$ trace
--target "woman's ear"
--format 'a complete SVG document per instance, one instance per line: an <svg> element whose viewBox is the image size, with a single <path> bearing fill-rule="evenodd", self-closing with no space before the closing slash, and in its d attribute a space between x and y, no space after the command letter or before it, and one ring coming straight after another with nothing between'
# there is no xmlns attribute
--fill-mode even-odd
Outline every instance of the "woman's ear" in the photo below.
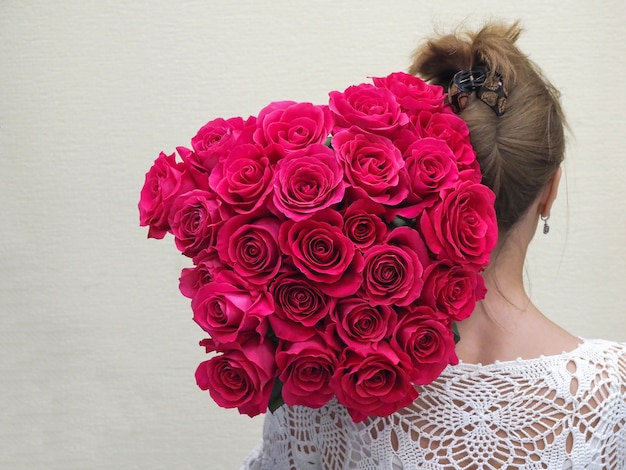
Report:
<svg viewBox="0 0 626 470"><path fill-rule="evenodd" d="M558 188L560 180L562 173L562 168L559 166L552 177L547 186L545 190L543 200L539 207L540 207L540 212L542 217L549 217L552 206L557 196L558 192Z"/></svg>

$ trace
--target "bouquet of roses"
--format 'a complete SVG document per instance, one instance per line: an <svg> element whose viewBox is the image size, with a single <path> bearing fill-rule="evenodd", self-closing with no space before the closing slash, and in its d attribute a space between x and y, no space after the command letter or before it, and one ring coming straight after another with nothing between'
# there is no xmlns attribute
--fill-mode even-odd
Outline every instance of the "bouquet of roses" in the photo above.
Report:
<svg viewBox="0 0 626 470"><path fill-rule="evenodd" d="M284 403L319 408L335 397L358 422L369 416L386 416L412 403L418 394L415 386L431 383L448 364L456 364L454 322L466 319L486 292L481 274L498 239L493 193L484 185L464 121L449 110L443 90L406 73L397 73L330 94L328 106L288 101L273 102L250 118L214 119L203 126L191 141L191 148L177 147L178 156L161 153L147 173L139 204L140 224L149 227L148 237L161 238L171 232L177 248L194 262L180 276L180 292L190 299L194 320L210 337L199 342L212 357L198 366L195 381L220 405L253 416Z"/></svg>

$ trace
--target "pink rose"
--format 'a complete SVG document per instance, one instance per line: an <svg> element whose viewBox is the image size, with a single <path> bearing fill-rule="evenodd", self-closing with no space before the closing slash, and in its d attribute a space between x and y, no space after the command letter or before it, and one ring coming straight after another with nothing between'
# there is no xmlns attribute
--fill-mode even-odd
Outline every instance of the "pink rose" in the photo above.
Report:
<svg viewBox="0 0 626 470"><path fill-rule="evenodd" d="M254 120L245 123L241 117L234 117L226 120L219 118L213 120L201 127L191 141L192 146L194 153L189 155L185 162L199 172L209 174L220 159L226 158L236 144L239 137L243 131L246 125L250 126L254 125Z"/></svg>
<svg viewBox="0 0 626 470"><path fill-rule="evenodd" d="M279 377L283 384L282 391L282 397L287 406L301 405L313 408L319 408L326 404L334 395L334 391L329 383L335 371L338 361L335 350L331 349L325 341L318 337L313 337L305 341L289 343L282 343L276 355L276 360L280 373Z"/></svg>
<svg viewBox="0 0 626 470"><path fill-rule="evenodd" d="M242 345L235 343L230 343L223 353L201 363L198 367L195 374L197 384L203 390L208 390L212 398L221 408L237 408L241 414L246 414L252 417L266 411L275 381L276 367L274 356L274 347L267 341L262 341L257 338Z"/></svg>
<svg viewBox="0 0 626 470"><path fill-rule="evenodd" d="M413 382L417 385L424 385L433 382L449 364L458 364L458 359L456 355L454 338L451 328L444 315L433 310L426 306L419 306L407 310L401 315L392 335L391 345L404 362L409 362L413 364L413 369L410 374Z"/></svg>
<svg viewBox="0 0 626 470"><path fill-rule="evenodd" d="M443 263L436 263L427 267L424 273L424 286L422 291L421 300L432 308L447 314L451 320L461 321L469 317L473 311L477 301L484 298L486 291L482 276L475 271L458 265L449 266Z"/></svg>
<svg viewBox="0 0 626 470"><path fill-rule="evenodd" d="M399 357L387 343L380 343L375 347L363 353L358 353L350 350L346 351L338 366L331 382L339 402L347 408L354 422L361 422L369 416L387 416L400 409L410 405L417 398L418 393L411 383L406 366Z"/></svg>
<svg viewBox="0 0 626 470"><path fill-rule="evenodd" d="M408 124L408 117L401 109L394 96L389 90L364 83L359 85L350 86L344 92L334 91L330 92L329 106L335 118L334 134L344 129L356 126L364 131L387 136L391 136L399 127Z"/></svg>
<svg viewBox="0 0 626 470"><path fill-rule="evenodd" d="M255 143L266 149L266 153L270 154L275 153L283 157L290 152L308 147L313 144L323 144L332 129L332 117L327 106L314 105L310 103L298 103L291 101L273 102L261 110L257 119L257 127L253 137Z"/></svg>
<svg viewBox="0 0 626 470"><path fill-rule="evenodd" d="M312 218L300 222L286 221L281 226L279 234L279 242L281 250L289 256L295 266L309 279L315 282L322 291L331 296L342 297L354 294L358 289L361 282L361 272L363 268L363 258L355 247L353 242L343 234L341 229L342 221L341 215L335 211L328 209L314 215Z"/></svg>
<svg viewBox="0 0 626 470"><path fill-rule="evenodd" d="M258 286L265 286L276 276L281 265L281 253L279 249L277 240L280 224L276 218L270 216L264 217L245 215L239 215L230 218L220 227L217 237L216 249L219 254L221 260L249 283Z"/></svg>
<svg viewBox="0 0 626 470"><path fill-rule="evenodd" d="M221 345L232 342L238 341L252 333L257 333L263 337L267 332L267 316L273 312L274 308L272 298L263 290L253 290L232 272L220 271L215 280L201 287L193 298L191 303L194 321L213 338L216 344Z"/></svg>
<svg viewBox="0 0 626 470"><path fill-rule="evenodd" d="M248 144L237 145L224 159L218 162L208 178L209 185L215 192L235 213L242 214L250 213L263 206L272 189L273 171L273 166L269 158L256 145Z"/></svg>
<svg viewBox="0 0 626 470"><path fill-rule="evenodd" d="M181 146L176 148L178 153L183 161L186 173L189 175L189 179L193 182L193 187L190 189L198 189L206 191L209 191L208 178L208 173L204 170L200 171L195 165L198 156L191 149Z"/></svg>
<svg viewBox="0 0 626 470"><path fill-rule="evenodd" d="M365 264L361 292L364 298L373 305L394 305L405 306L415 301L420 295L423 284L422 276L424 268L429 262L427 250L417 231L407 227L400 227L393 230L389 235L385 243L372 246L364 254L364 260Z"/></svg>
<svg viewBox="0 0 626 470"><path fill-rule="evenodd" d="M414 128L410 124L409 126L399 131L393 139L393 143L398 149L403 156L406 156L408 148L415 143L415 141L427 138L420 135L419 130Z"/></svg>
<svg viewBox="0 0 626 470"><path fill-rule="evenodd" d="M316 333L315 326L325 320L335 305L336 300L328 296L303 275L290 271L279 275L269 287L274 300L275 310L273 314L269 316L269 321L273 331L279 339L296 342L310 339Z"/></svg>
<svg viewBox="0 0 626 470"><path fill-rule="evenodd" d="M404 154L409 183L409 195L403 203L401 208L397 210L397 214L409 218L414 218L426 207L434 204L439 197L439 192L453 186L459 178L455 155L444 141L433 138L425 138L414 141Z"/></svg>
<svg viewBox="0 0 626 470"><path fill-rule="evenodd" d="M209 248L200 252L193 260L195 265L193 268L183 268L179 280L179 290L186 298L193 298L199 289L204 285L214 280L218 272L225 268L220 261L217 253L214 248Z"/></svg>
<svg viewBox="0 0 626 470"><path fill-rule="evenodd" d="M444 91L441 86L428 84L418 77L402 72L396 72L382 78L373 78L373 83L379 87L385 88L392 92L398 102L404 111L413 113L417 113L421 111L440 112L445 108Z"/></svg>
<svg viewBox="0 0 626 470"><path fill-rule="evenodd" d="M356 128L337 132L332 139L332 145L336 152L337 157L343 165L346 179L352 187L362 190L366 196L377 202L388 205L394 205L400 202L408 193L408 179L403 169L405 164L400 152L393 142L385 137L361 132Z"/></svg>
<svg viewBox="0 0 626 470"><path fill-rule="evenodd" d="M465 121L453 113L420 113L417 118L419 122L415 124L415 131L422 137L433 137L445 141L454 154L460 171L461 179L466 179L477 183L481 181L482 175L476 157L475 152L471 144L469 136L469 130Z"/></svg>
<svg viewBox="0 0 626 470"><path fill-rule="evenodd" d="M332 315L337 334L349 348L357 352L364 352L389 336L395 325L397 315L389 305L371 305L366 300L359 297L349 297L340 299Z"/></svg>
<svg viewBox="0 0 626 470"><path fill-rule="evenodd" d="M496 246L498 232L494 205L495 201L495 195L488 187L468 181L461 181L450 190L442 192L442 200L436 204L424 210L419 219L419 225L427 246L436 256L438 260L480 269L487 266L491 252Z"/></svg>
<svg viewBox="0 0 626 470"><path fill-rule="evenodd" d="M178 197L172 206L169 220L177 248L186 256L194 257L202 250L215 244L217 231L223 220L220 211L220 203L213 193L200 190L192 190Z"/></svg>
<svg viewBox="0 0 626 470"><path fill-rule="evenodd" d="M366 249L375 243L381 242L387 233L387 227L383 221L386 211L383 206L369 199L357 199L356 201L348 205L343 214L344 220L343 229L343 233L354 242L355 245L362 250Z"/></svg>
<svg viewBox="0 0 626 470"><path fill-rule="evenodd" d="M192 183L184 171L184 164L175 162L175 154L167 155L162 151L146 175L144 185L141 191L138 207L140 215L140 226L149 226L148 237L162 239L170 229L168 219L172 204L178 195L192 188Z"/></svg>
<svg viewBox="0 0 626 470"><path fill-rule="evenodd" d="M345 187L342 170L333 150L321 144L313 144L302 150L291 153L278 162L274 180L273 202L278 212L293 220L298 221L306 219L314 213L341 201L344 195Z"/></svg>

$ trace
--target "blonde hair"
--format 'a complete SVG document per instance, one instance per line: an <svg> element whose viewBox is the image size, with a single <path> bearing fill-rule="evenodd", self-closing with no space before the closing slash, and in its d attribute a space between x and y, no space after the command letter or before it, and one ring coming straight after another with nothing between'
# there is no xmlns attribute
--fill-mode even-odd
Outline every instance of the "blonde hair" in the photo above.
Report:
<svg viewBox="0 0 626 470"><path fill-rule="evenodd" d="M500 235L505 234L521 217L535 200L563 161L565 148L564 128L566 124L559 101L559 93L529 58L521 52L515 44L522 31L517 22L509 26L498 23L489 23L476 32L459 32L440 36L430 39L415 51L409 72L446 89L456 72L485 64L491 73L497 73L502 77L508 96L505 113L498 117L491 108L472 95L466 107L459 114L466 122L470 131L470 138L483 174L483 183L490 187L496 195L496 210Z"/></svg>

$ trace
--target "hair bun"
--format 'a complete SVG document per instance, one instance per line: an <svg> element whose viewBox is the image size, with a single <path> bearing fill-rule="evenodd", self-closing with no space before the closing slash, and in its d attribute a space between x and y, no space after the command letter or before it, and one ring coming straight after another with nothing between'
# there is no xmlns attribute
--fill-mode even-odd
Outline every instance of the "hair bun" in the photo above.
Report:
<svg viewBox="0 0 626 470"><path fill-rule="evenodd" d="M509 86L515 82L519 65L527 61L525 55L514 45L523 30L516 21L511 26L500 23L490 23L482 27L478 32L460 31L430 39L415 51L409 72L431 82L447 88L455 73L461 70L468 70L476 66L485 65L491 72L499 74Z"/></svg>

